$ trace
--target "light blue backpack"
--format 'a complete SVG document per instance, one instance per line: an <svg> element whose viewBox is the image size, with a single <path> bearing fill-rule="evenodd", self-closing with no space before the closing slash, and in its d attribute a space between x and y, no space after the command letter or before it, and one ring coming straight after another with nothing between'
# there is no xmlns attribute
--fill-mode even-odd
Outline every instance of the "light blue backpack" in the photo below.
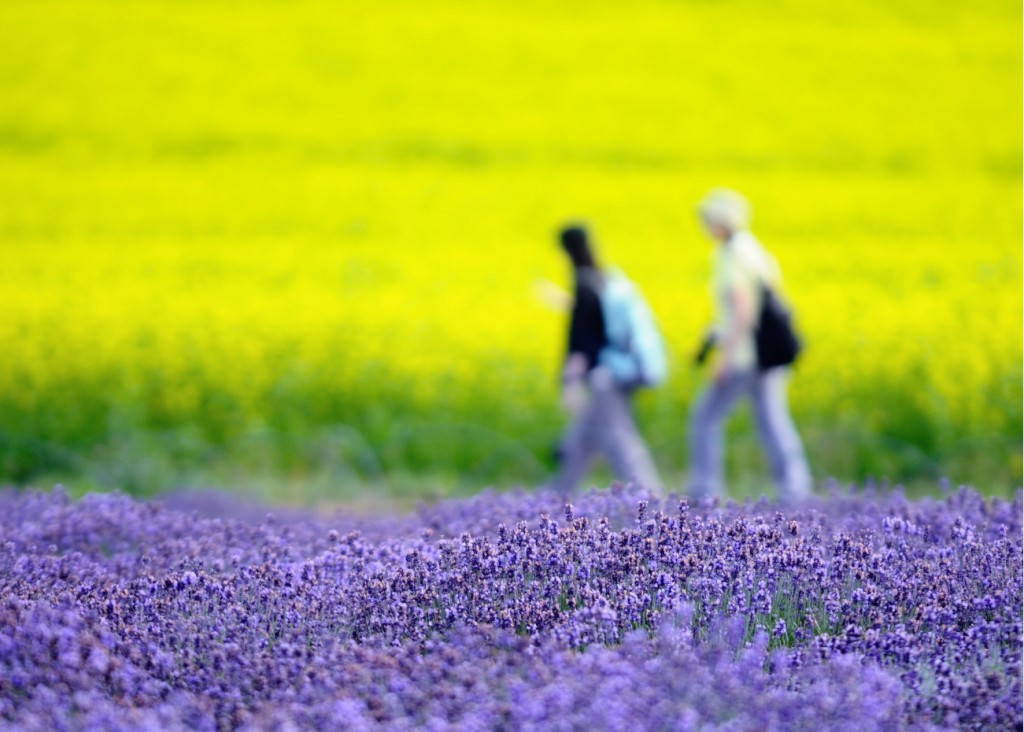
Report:
<svg viewBox="0 0 1024 732"><path fill-rule="evenodd" d="M599 354L599 363L610 370L616 382L622 386L633 387L639 386L650 387L658 385L666 379L668 370L666 349L652 312L639 290L624 274L616 270L608 270L600 297L609 344Z"/></svg>

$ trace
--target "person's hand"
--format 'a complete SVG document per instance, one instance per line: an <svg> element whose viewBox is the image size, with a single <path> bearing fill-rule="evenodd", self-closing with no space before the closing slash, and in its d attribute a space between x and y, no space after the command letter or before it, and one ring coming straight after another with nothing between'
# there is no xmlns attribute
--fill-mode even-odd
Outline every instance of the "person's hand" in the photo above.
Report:
<svg viewBox="0 0 1024 732"><path fill-rule="evenodd" d="M727 377L729 372L729 369L726 363L722 360L717 360L714 365L712 372L712 380L715 385L719 385L723 383Z"/></svg>
<svg viewBox="0 0 1024 732"><path fill-rule="evenodd" d="M534 293L538 300L551 310L562 313L567 312L572 309L572 295L567 291L555 283L544 279L536 279L533 284Z"/></svg>
<svg viewBox="0 0 1024 732"><path fill-rule="evenodd" d="M587 371L587 362L582 353L575 352L569 355L562 373L562 404L564 409L573 416L577 415L587 403L588 394L586 385L588 376Z"/></svg>
<svg viewBox="0 0 1024 732"><path fill-rule="evenodd" d="M591 370L588 376L588 380L592 391L598 391L603 392L611 390L614 386L614 377L610 369L604 366L598 366Z"/></svg>
<svg viewBox="0 0 1024 732"><path fill-rule="evenodd" d="M562 405L566 412L573 416L577 415L585 408L588 398L587 390L583 380L577 379L568 382L563 386L562 395Z"/></svg>
<svg viewBox="0 0 1024 732"><path fill-rule="evenodd" d="M695 353L693 359L694 366L704 366L715 347L717 342L717 333L711 329L706 332L699 348Z"/></svg>

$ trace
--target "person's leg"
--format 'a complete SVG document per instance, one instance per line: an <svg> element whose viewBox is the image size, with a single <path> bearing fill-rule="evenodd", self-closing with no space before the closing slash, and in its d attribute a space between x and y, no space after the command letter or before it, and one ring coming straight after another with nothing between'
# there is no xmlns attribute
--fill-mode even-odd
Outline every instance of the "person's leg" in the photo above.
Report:
<svg viewBox="0 0 1024 732"><path fill-rule="evenodd" d="M559 445L559 463L555 474L549 482L547 488L567 497L588 471L596 445L596 429L599 423L595 401L591 393L587 404L571 421Z"/></svg>
<svg viewBox="0 0 1024 732"><path fill-rule="evenodd" d="M779 420L773 419L771 401L769 394L774 374L779 369L773 369L766 373L762 372L752 383L750 395L757 432L768 462L773 481L777 489L781 489L785 482L786 472L786 462L785 451L780 439L779 433L774 424Z"/></svg>
<svg viewBox="0 0 1024 732"><path fill-rule="evenodd" d="M606 385L595 385L593 391L598 406L601 432L601 447L617 477L624 482L634 482L656 494L661 492L662 484L656 467L648 449L636 426L632 412L630 394L625 390L610 383Z"/></svg>
<svg viewBox="0 0 1024 732"><path fill-rule="evenodd" d="M750 371L727 373L720 381L709 383L691 410L689 426L689 449L690 475L686 493L695 499L724 496L722 429L724 419L737 401L749 388L753 376Z"/></svg>
<svg viewBox="0 0 1024 732"><path fill-rule="evenodd" d="M801 440L789 412L786 388L788 370L784 368L773 368L756 376L752 397L755 418L759 434L767 454L778 491L780 500L787 501L797 500L811 495L812 481Z"/></svg>

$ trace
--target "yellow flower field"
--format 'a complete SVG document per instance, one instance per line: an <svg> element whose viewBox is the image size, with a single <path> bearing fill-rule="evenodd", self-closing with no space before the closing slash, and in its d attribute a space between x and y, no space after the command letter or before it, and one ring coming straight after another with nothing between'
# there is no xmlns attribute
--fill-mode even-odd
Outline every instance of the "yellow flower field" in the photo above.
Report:
<svg viewBox="0 0 1024 732"><path fill-rule="evenodd" d="M672 381L640 398L640 422L666 475L684 473L686 412L704 375L688 361L710 313L706 285L709 247L694 221L694 203L714 184L742 189L755 205L755 231L779 258L808 348L790 384L793 410L819 477L970 482L989 492L1007 492L1021 482L1021 11L1007 3L850 2L549 2L331 3L12 0L0 6L0 288L0 481L21 483L59 478L145 491L213 475L328 475L338 483L393 486L398 476L442 476L462 489L541 482L564 419L555 405L565 317L546 309L533 290L538 279L567 283L554 232L569 218L590 221L605 258L624 269L647 291L673 353ZM747 420L732 424L730 473L740 484L764 473Z"/></svg>

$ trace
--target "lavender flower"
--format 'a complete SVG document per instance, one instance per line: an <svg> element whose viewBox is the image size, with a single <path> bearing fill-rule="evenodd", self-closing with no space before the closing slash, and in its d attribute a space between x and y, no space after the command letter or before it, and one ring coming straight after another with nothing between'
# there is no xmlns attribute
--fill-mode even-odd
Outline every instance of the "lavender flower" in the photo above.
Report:
<svg viewBox="0 0 1024 732"><path fill-rule="evenodd" d="M120 495L92 495L74 503L62 492L0 492L0 723L19 729L517 729L873 730L1004 729L1021 726L1022 501L985 500L972 490L947 491L942 500L909 501L899 495L842 493L781 512L767 502L696 506L618 485L566 505L554 494L494 493L422 507L410 516L367 518L251 507L227 496L198 495L145 503Z"/></svg>

